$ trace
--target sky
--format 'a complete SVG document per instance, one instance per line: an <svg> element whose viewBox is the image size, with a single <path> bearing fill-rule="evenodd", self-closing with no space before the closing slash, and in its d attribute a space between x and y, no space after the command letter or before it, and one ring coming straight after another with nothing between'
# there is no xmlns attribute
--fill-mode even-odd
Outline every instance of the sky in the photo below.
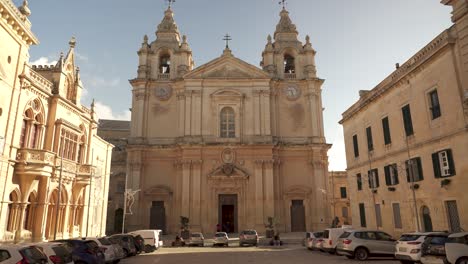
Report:
<svg viewBox="0 0 468 264"><path fill-rule="evenodd" d="M346 170L346 162L342 128L338 123L343 112L358 100L358 90L368 90L374 87L394 70L396 62L402 64L444 30L452 25L450 18L451 8L441 4L439 0L289 0L286 7L299 33L299 39L304 41L306 35L310 35L312 45L317 52L316 61L318 76L326 81L323 86L324 123L327 142L334 145L329 153L330 170ZM131 97L131 87L128 80L136 77L138 62L137 52L146 33L151 41L155 40L155 29L162 19L168 2L163 0L39 0L30 0L32 29L40 41L39 45L30 48L31 62L38 64L52 63L58 59L60 52L68 52L68 42L73 35L77 38L77 62L85 88L82 103L89 106L94 97L100 119L130 119ZM228 32L232 37L230 47L236 57L258 67L269 34L273 35L282 9L277 0L177 0L172 7L180 33L187 36L197 67L221 55L225 44L222 37ZM23 0L13 0L18 6Z"/></svg>

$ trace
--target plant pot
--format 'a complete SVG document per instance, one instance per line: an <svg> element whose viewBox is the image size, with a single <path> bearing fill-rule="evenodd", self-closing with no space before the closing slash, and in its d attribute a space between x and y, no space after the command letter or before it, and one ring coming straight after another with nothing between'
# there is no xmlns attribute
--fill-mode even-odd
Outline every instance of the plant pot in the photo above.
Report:
<svg viewBox="0 0 468 264"><path fill-rule="evenodd" d="M274 230L272 229L267 229L266 232L266 238L273 238L274 234Z"/></svg>
<svg viewBox="0 0 468 264"><path fill-rule="evenodd" d="M441 181L441 187L443 187L449 185L451 181L450 179L445 179Z"/></svg>
<svg viewBox="0 0 468 264"><path fill-rule="evenodd" d="M182 230L180 234L183 239L186 240L190 238L190 231L188 230Z"/></svg>

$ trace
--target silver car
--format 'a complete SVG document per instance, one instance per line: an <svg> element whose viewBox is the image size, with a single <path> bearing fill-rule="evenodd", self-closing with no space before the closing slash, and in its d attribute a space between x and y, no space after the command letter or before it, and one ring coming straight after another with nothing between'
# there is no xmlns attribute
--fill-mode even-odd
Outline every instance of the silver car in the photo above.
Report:
<svg viewBox="0 0 468 264"><path fill-rule="evenodd" d="M193 232L195 233L191 233L190 238L187 243L188 243L189 246L199 246L203 247L204 245L204 238L203 234L198 232Z"/></svg>
<svg viewBox="0 0 468 264"><path fill-rule="evenodd" d="M388 234L381 231L367 230L353 230L355 231L348 230L339 237L337 247L337 252L339 255L343 255L350 259L355 259L362 261L366 260L372 256L380 257L383 256L394 257L396 240L394 239Z"/></svg>
<svg viewBox="0 0 468 264"><path fill-rule="evenodd" d="M256 230L245 230L241 232L239 238L240 243L239 241L240 246L247 245L249 245L258 246L259 238Z"/></svg>
<svg viewBox="0 0 468 264"><path fill-rule="evenodd" d="M213 240L213 246L218 246L216 245L224 246L228 246L229 239L227 233L225 232L217 232L214 237Z"/></svg>

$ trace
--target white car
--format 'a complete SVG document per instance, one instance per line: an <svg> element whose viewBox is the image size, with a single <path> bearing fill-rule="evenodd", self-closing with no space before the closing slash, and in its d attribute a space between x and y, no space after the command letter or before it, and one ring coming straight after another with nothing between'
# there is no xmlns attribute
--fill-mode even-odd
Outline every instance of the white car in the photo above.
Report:
<svg viewBox="0 0 468 264"><path fill-rule="evenodd" d="M107 237L93 238L89 237L85 239L87 240L91 240L97 243L99 247L102 251L104 255L106 264L107 263L118 263L123 256L120 256L119 249L118 251L117 245L113 244Z"/></svg>
<svg viewBox="0 0 468 264"><path fill-rule="evenodd" d="M352 226L343 226L340 228L329 228L324 230L323 235L322 250L331 254L333 254L336 252L337 242L338 244L338 239L344 232L352 230Z"/></svg>
<svg viewBox="0 0 468 264"><path fill-rule="evenodd" d="M29 263L48 264L48 259L46 255L38 248L34 246L28 245L17 245L11 244L13 245L0 245L0 263L5 264Z"/></svg>
<svg viewBox="0 0 468 264"><path fill-rule="evenodd" d="M40 249L44 253L47 255L49 264L53 264L60 263L69 264L73 263L71 250L72 249L68 248L68 245L63 243L57 242L40 242L42 243L37 243L32 246L34 246Z"/></svg>
<svg viewBox="0 0 468 264"><path fill-rule="evenodd" d="M214 237L213 240L213 246L221 245L222 246L228 246L229 239L227 233L225 232L217 232Z"/></svg>
<svg viewBox="0 0 468 264"><path fill-rule="evenodd" d="M421 251L422 245L427 235L431 234L435 234L435 232L430 232L424 233L417 232L413 233L409 233L403 234L397 242L395 249L395 258L404 264L408 264L422 261L421 260Z"/></svg>
<svg viewBox="0 0 468 264"><path fill-rule="evenodd" d="M306 246L309 250L313 250L314 248L314 240L319 239L323 237L323 232L310 232L309 236L306 242Z"/></svg>
<svg viewBox="0 0 468 264"><path fill-rule="evenodd" d="M451 234L448 239L445 245L446 256L448 261L452 264L468 264L468 232L459 233Z"/></svg>
<svg viewBox="0 0 468 264"><path fill-rule="evenodd" d="M162 246L162 242L161 238L162 230L158 230L154 229L155 230L139 230L130 232L130 234L139 235L144 239L145 248L144 249L145 252L148 253L158 249L158 248Z"/></svg>

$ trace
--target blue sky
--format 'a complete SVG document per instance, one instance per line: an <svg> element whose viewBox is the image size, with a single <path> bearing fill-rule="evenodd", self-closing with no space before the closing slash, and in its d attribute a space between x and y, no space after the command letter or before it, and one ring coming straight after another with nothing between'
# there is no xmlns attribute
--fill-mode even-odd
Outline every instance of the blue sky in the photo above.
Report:
<svg viewBox="0 0 468 264"><path fill-rule="evenodd" d="M358 91L372 88L393 71L397 62L403 63L445 29L451 26L450 16L451 8L441 5L439 0L289 0L287 8L300 34L300 38L303 42L306 35L310 35L312 44L317 51L316 60L319 77L326 80L323 89L324 118L327 141L334 145L329 154L330 170L344 170L346 166L342 129L338 122L342 113L358 99ZM30 0L31 16L34 31L41 43L31 48L31 61L43 63L56 61L61 51L67 52L69 38L74 35L77 39L78 64L86 90L82 103L89 105L94 97L98 103L101 118L129 118L128 110L131 106L131 87L127 81L136 76L138 57L136 53L140 46L144 35L148 35L151 42L155 37L156 27L159 23L167 6L164 0L79 0ZM180 32L187 35L197 67L219 56L224 48L223 35L229 33L233 39L230 46L235 56L255 65L259 65L268 34L273 34L279 19L280 7L277 0L177 0L173 8ZM22 0L13 0L18 6Z"/></svg>

